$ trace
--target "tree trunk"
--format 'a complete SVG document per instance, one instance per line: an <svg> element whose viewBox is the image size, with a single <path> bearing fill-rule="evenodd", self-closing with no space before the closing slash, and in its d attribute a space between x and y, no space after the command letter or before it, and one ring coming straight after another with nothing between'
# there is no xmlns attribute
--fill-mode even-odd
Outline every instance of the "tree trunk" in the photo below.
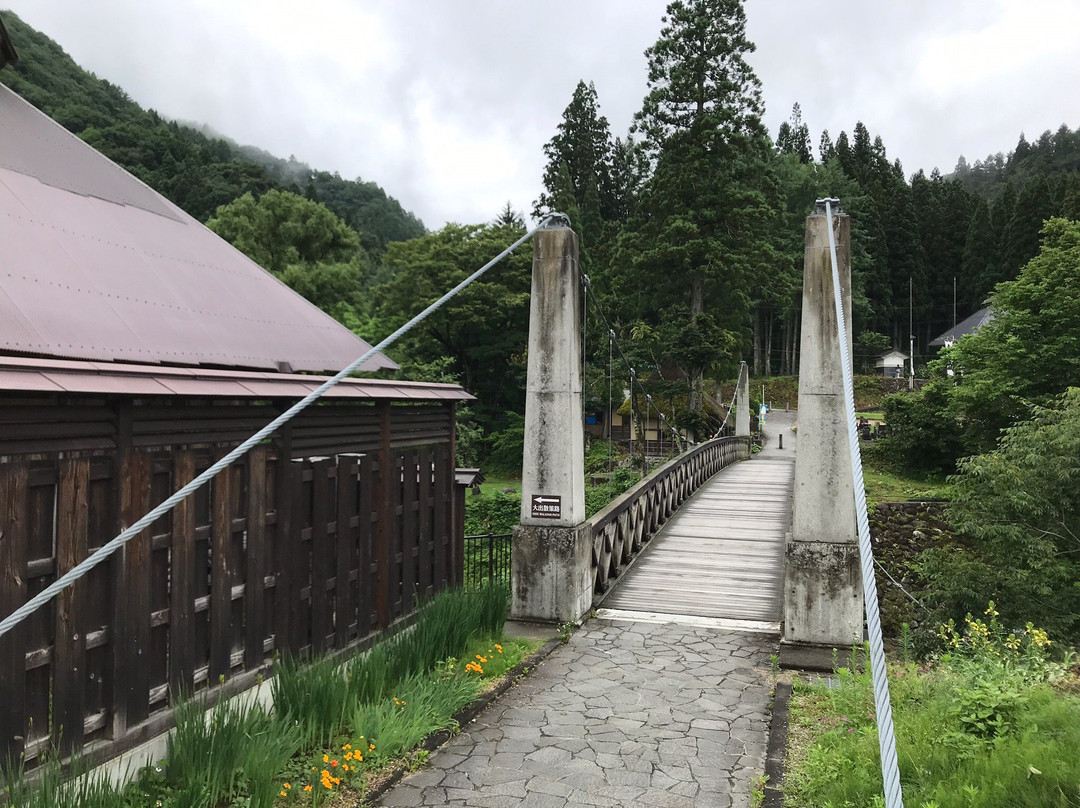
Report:
<svg viewBox="0 0 1080 808"><path fill-rule="evenodd" d="M764 372L765 376L772 376L772 363L771 359L772 349L773 325L773 314L770 312L767 319L767 325L765 333L764 358Z"/></svg>
<svg viewBox="0 0 1080 808"><path fill-rule="evenodd" d="M690 309L690 318L692 319L704 312L704 274L700 269L692 273L691 282ZM703 368L690 368L691 373L688 409L692 412L700 412L703 408Z"/></svg>
<svg viewBox="0 0 1080 808"><path fill-rule="evenodd" d="M760 307L755 307L753 326L753 373L756 377L762 375L763 362L762 361L762 344L763 340L762 329L762 320Z"/></svg>

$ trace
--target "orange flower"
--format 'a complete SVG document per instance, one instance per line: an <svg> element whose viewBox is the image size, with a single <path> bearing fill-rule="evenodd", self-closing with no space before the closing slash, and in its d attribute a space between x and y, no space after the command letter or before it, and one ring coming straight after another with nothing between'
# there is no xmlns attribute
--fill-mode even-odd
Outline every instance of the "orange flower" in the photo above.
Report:
<svg viewBox="0 0 1080 808"><path fill-rule="evenodd" d="M312 785L308 784L309 785L305 785L304 790L305 792L309 792L312 791Z"/></svg>

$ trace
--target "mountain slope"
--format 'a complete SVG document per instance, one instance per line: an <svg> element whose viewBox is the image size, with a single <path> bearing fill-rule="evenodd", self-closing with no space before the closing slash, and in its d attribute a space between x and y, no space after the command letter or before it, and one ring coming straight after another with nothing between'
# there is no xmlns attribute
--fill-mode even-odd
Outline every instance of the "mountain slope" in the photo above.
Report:
<svg viewBox="0 0 1080 808"><path fill-rule="evenodd" d="M221 206L249 191L257 196L274 187L316 197L361 234L365 247L380 252L388 242L418 237L425 232L422 222L374 183L345 180L332 173L316 172L292 159L286 161L254 147L242 147L222 137L210 137L193 127L166 120L153 110L144 110L119 87L81 68L51 39L26 24L11 11L0 11L0 15L19 54L19 61L0 72L0 81L201 221L205 221Z"/></svg>

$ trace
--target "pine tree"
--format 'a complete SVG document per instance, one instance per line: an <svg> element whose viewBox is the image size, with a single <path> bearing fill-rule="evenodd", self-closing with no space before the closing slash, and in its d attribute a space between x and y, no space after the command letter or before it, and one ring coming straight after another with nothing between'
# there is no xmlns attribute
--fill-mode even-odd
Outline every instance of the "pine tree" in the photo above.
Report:
<svg viewBox="0 0 1080 808"><path fill-rule="evenodd" d="M755 275L767 264L769 226L775 215L770 165L771 147L762 120L761 84L745 58L755 47L746 37L746 16L740 0L676 0L668 5L659 39L647 50L649 91L634 125L644 136L644 149L655 169L642 194L638 244L645 248L635 256L639 272L663 278L670 285L666 300L685 306L686 333L716 333L716 351L708 362L696 351L693 366L686 368L690 379L690 411L701 411L703 371L723 360L723 345L748 333L750 300L756 285Z"/></svg>
<svg viewBox="0 0 1080 808"><path fill-rule="evenodd" d="M803 122L800 105L795 103L792 110L790 121L782 123L779 129L776 142L777 149L780 154L796 154L801 162L808 163L813 161L809 130L808 126Z"/></svg>
<svg viewBox="0 0 1080 808"><path fill-rule="evenodd" d="M836 150L828 130L825 128L822 132L819 142L819 159L823 164L836 157Z"/></svg>
<svg viewBox="0 0 1080 808"><path fill-rule="evenodd" d="M582 214L593 223L612 218L616 204L612 178L612 143L608 121L600 114L597 94L594 85L579 81L556 133L544 147L544 153L547 160L543 177L544 192L534 205L534 216L539 217L543 211L556 209L553 202L560 173L565 165L571 191L579 207L585 204L587 198L591 199L590 210L581 209Z"/></svg>
<svg viewBox="0 0 1080 808"><path fill-rule="evenodd" d="M973 212L964 245L959 286L960 301L964 309L970 313L981 307L996 282L998 259L995 238L991 221L990 207L985 200L980 199Z"/></svg>
<svg viewBox="0 0 1080 808"><path fill-rule="evenodd" d="M1054 202L1049 184L1044 175L1038 175L1023 186L1018 195L1015 207L1005 226L1003 257L1003 269L1007 280L1016 277L1022 267L1039 252L1039 234L1045 221L1056 213L1058 209Z"/></svg>

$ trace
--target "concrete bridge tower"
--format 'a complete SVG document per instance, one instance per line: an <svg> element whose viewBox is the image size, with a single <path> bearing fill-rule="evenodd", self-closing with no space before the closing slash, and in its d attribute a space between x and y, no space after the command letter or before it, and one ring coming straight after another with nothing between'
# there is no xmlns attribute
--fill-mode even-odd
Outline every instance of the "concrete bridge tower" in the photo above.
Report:
<svg viewBox="0 0 1080 808"><path fill-rule="evenodd" d="M529 331L521 519L512 536L512 616L519 619L557 622L578 621L592 606L591 535L585 523L583 424L581 362L581 284L577 237L565 222L541 230L535 235Z"/></svg>
<svg viewBox="0 0 1080 808"><path fill-rule="evenodd" d="M786 551L782 659L794 665L811 664L814 658L831 668L831 649L863 642L863 606L856 521L841 366L826 213L821 207L806 219L798 407L798 451L796 456L792 524ZM851 343L850 218L840 213L833 221L849 351Z"/></svg>

